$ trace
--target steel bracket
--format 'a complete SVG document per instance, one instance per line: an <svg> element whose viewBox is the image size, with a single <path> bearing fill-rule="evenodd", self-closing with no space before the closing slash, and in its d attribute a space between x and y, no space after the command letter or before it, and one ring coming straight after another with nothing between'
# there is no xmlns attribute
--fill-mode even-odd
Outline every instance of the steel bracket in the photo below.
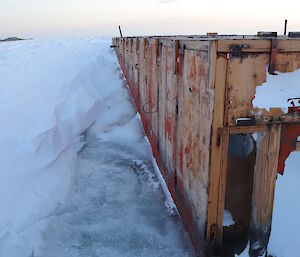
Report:
<svg viewBox="0 0 300 257"><path fill-rule="evenodd" d="M288 112L291 113L300 113L300 98L290 98L289 100L288 98L288 102L291 106L288 108Z"/></svg>

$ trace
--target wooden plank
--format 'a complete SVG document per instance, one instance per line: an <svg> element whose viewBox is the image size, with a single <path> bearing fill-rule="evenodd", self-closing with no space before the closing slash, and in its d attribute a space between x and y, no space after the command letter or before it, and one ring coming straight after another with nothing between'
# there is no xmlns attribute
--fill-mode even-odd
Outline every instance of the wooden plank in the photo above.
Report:
<svg viewBox="0 0 300 257"><path fill-rule="evenodd" d="M265 131L265 125L256 125L254 126L238 126L230 127L230 134L249 134L257 132L261 132Z"/></svg>
<svg viewBox="0 0 300 257"><path fill-rule="evenodd" d="M278 44L278 53L285 52L299 52L300 50L300 40L298 39L291 39L287 40L279 39Z"/></svg>
<svg viewBox="0 0 300 257"><path fill-rule="evenodd" d="M266 128L266 130L263 135L258 144L254 178L252 201L252 209L250 227L250 249L252 256L261 256L266 250L270 234L271 228L273 208L275 186L277 175L277 168L280 145L281 125L276 124ZM258 255L257 253L262 253Z"/></svg>
<svg viewBox="0 0 300 257"><path fill-rule="evenodd" d="M178 40L174 40L173 50L174 54L173 58L174 62L174 74L177 75L178 73L179 55L179 42Z"/></svg>
<svg viewBox="0 0 300 257"><path fill-rule="evenodd" d="M210 88L214 89L215 88L216 74L216 68L217 56L217 52L218 42L216 41L211 41L209 45L209 84Z"/></svg>
<svg viewBox="0 0 300 257"><path fill-rule="evenodd" d="M188 50L195 50L207 52L209 51L209 41L189 40L180 40L180 46L183 45L184 45L185 49ZM213 41L217 42L216 40Z"/></svg>
<svg viewBox="0 0 300 257"><path fill-rule="evenodd" d="M230 45L248 45L249 47L242 50L242 52L247 53L270 53L271 45L271 40L269 39L260 39L256 38L252 39L233 39L226 40L228 39L221 40L223 39L218 38L219 42L218 47L218 52L222 52L227 53L230 51ZM278 42L278 53L285 52L300 52L300 40L289 40L279 39Z"/></svg>
<svg viewBox="0 0 300 257"><path fill-rule="evenodd" d="M295 70L300 68L300 53L279 53L277 56L276 64L275 68L277 72L278 71L282 73L291 72L295 71ZM283 85L287 87L290 85Z"/></svg>
<svg viewBox="0 0 300 257"><path fill-rule="evenodd" d="M168 37L159 37L159 41L163 46L165 46L172 47L173 45L174 40L178 40L179 42L179 47L184 46L185 49L188 50L197 50L207 52L209 51L209 41L191 40L187 40L187 38L173 37L174 38ZM157 41L158 37L154 38L151 38L149 42L154 44L156 39ZM217 39L213 40L216 41L216 40Z"/></svg>
<svg viewBox="0 0 300 257"><path fill-rule="evenodd" d="M221 245L222 240L223 228L223 221L225 202L226 185L227 173L228 150L229 138L229 129L228 127L223 129L222 135L221 156L220 180L219 185L218 207L217 214L217 225L219 233L216 235L218 236L217 240L220 245Z"/></svg>
<svg viewBox="0 0 300 257"><path fill-rule="evenodd" d="M159 39L156 39L155 42L155 46L156 60L156 64L158 67L159 63Z"/></svg>
<svg viewBox="0 0 300 257"><path fill-rule="evenodd" d="M248 45L248 48L246 48L242 49L242 52L270 52L271 46L271 40L245 40L242 39L238 40L219 40L218 48L218 52L222 52L226 53L230 52L230 46L233 45Z"/></svg>
<svg viewBox="0 0 300 257"><path fill-rule="evenodd" d="M147 55L146 56L147 52L146 54L147 50L147 41L144 37L143 42L143 46L144 56L143 54L144 58L145 59Z"/></svg>
<svg viewBox="0 0 300 257"><path fill-rule="evenodd" d="M223 128L224 116L225 87L227 67L227 59L224 57L218 57L217 61L216 74L215 92L214 105L214 111L212 131L211 153L210 174L210 180L208 201L207 232L206 236L207 242L207 252L214 251L217 243L217 234L219 233L217 230L218 201L219 197L220 172L221 166L221 157L222 151L219 142L219 131Z"/></svg>
<svg viewBox="0 0 300 257"><path fill-rule="evenodd" d="M133 38L131 38L130 41L130 53L134 52L133 51Z"/></svg>
<svg viewBox="0 0 300 257"><path fill-rule="evenodd" d="M255 97L256 91L256 87L266 82L266 66L268 62L269 58L269 54L261 54L259 55L249 55L247 59L235 58L230 58L229 66L228 68L229 72L228 83L228 103L230 103L228 111L228 122L230 126L234 126L236 122L236 119L240 118L251 117L252 113L251 112L253 108L252 101Z"/></svg>
<svg viewBox="0 0 300 257"><path fill-rule="evenodd" d="M136 55L139 55L140 43L139 38L136 38Z"/></svg>
<svg viewBox="0 0 300 257"><path fill-rule="evenodd" d="M258 37L236 36L235 37L231 36L205 37L175 36L164 36L160 37L139 37L139 39L144 40L149 40L150 43L154 42L158 38L162 44L166 46L172 46L174 40L178 40L185 45L187 50L192 50L209 51L209 42L215 41L217 40L219 42L217 50L218 53L228 53L230 50L230 45L247 45L250 47L242 49L242 52L247 53L270 53L271 47L271 40ZM300 52L300 39L294 39L278 38L278 53L283 53ZM126 40L132 38L123 38Z"/></svg>
<svg viewBox="0 0 300 257"><path fill-rule="evenodd" d="M209 87L209 56L207 52L185 50L183 54L179 53L179 64L178 75L174 75L177 79L178 84L177 105L178 116L176 117L178 122L176 139L177 145L177 152L173 152L177 154L176 169L176 187L175 194L179 200L177 202L183 212L183 221L187 230L192 232L190 235L198 253L201 257L205 250L207 209L210 166L210 149L211 145L210 138L213 119L214 95L214 90ZM171 92L168 93L170 100L177 103ZM184 192L186 200L181 202L181 192ZM190 202L190 210L186 203Z"/></svg>

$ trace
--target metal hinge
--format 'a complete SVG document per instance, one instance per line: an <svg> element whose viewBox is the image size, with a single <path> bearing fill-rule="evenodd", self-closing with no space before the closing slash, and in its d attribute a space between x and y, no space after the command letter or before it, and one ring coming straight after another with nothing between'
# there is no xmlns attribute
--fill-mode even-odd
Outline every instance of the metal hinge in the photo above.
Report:
<svg viewBox="0 0 300 257"><path fill-rule="evenodd" d="M250 117L245 117L236 119L236 126L244 126L255 125L256 123L254 116Z"/></svg>
<svg viewBox="0 0 300 257"><path fill-rule="evenodd" d="M268 37L266 38L271 37L277 37L277 32L269 32L265 31L261 31L256 34L260 37Z"/></svg>
<svg viewBox="0 0 300 257"><path fill-rule="evenodd" d="M231 45L230 46L230 52L231 56L236 57L241 57L242 55L243 48L244 49L249 49L249 45L245 44L243 45L233 44Z"/></svg>

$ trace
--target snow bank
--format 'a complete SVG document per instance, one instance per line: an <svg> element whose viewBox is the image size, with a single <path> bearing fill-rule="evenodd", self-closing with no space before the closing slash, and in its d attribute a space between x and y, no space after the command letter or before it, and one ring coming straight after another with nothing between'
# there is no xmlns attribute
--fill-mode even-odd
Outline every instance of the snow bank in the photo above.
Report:
<svg viewBox="0 0 300 257"><path fill-rule="evenodd" d="M289 106L292 106L288 103L288 99L298 97L300 97L300 70L295 71L290 73L280 73L277 75L271 75L267 72L267 82L256 88L256 93L255 97L253 101L253 107L263 109L269 110L271 108L281 108L286 114Z"/></svg>
<svg viewBox="0 0 300 257"><path fill-rule="evenodd" d="M286 168L284 176L279 175L276 183L274 209L273 214L271 235L268 247L268 253L273 256L288 257L296 257L300 255L299 252L300 239L299 235L300 227L299 219L300 205L299 201L300 189L299 185L300 181L299 163L300 161L300 152L293 152L286 161Z"/></svg>
<svg viewBox="0 0 300 257"><path fill-rule="evenodd" d="M45 244L35 248L34 257L78 257L97 256L122 257L158 256L189 257L195 256L192 246L178 216L170 211L170 205L165 209L164 201L169 199L164 196L162 187L167 189L158 169L156 174L152 165L152 153L145 136L140 118L136 113L124 80L119 79L121 72L113 72L103 66L108 83L105 87L99 86L102 100L101 110L97 119L93 124L84 134L85 146L79 153L74 186L65 204L56 210L57 215L51 215L47 228L43 232Z"/></svg>
<svg viewBox="0 0 300 257"><path fill-rule="evenodd" d="M0 43L0 149L1 153L0 160L1 165L0 178L0 256L29 256L33 250L32 245L37 243L40 238L40 233L47 219L56 208L63 204L65 198L69 192L72 180L72 169L76 163L76 152L81 148L80 135L95 121L103 103L102 96L112 79L116 65L116 61L112 52L109 48L110 40L98 38L86 38L69 40L38 40Z"/></svg>

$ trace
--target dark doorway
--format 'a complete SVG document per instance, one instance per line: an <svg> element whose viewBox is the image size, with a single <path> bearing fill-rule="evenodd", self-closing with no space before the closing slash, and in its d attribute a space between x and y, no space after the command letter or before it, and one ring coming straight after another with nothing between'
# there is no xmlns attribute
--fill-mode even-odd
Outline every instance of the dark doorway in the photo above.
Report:
<svg viewBox="0 0 300 257"><path fill-rule="evenodd" d="M228 224L228 221L224 220L223 233L223 239L221 253L222 257L232 257L243 252L247 245L248 241L250 217L251 215L252 197L254 173L256 154L256 143L251 134L240 134L236 135L230 135L228 153L227 175L225 201L225 212L228 220L228 215L232 217L232 222Z"/></svg>

